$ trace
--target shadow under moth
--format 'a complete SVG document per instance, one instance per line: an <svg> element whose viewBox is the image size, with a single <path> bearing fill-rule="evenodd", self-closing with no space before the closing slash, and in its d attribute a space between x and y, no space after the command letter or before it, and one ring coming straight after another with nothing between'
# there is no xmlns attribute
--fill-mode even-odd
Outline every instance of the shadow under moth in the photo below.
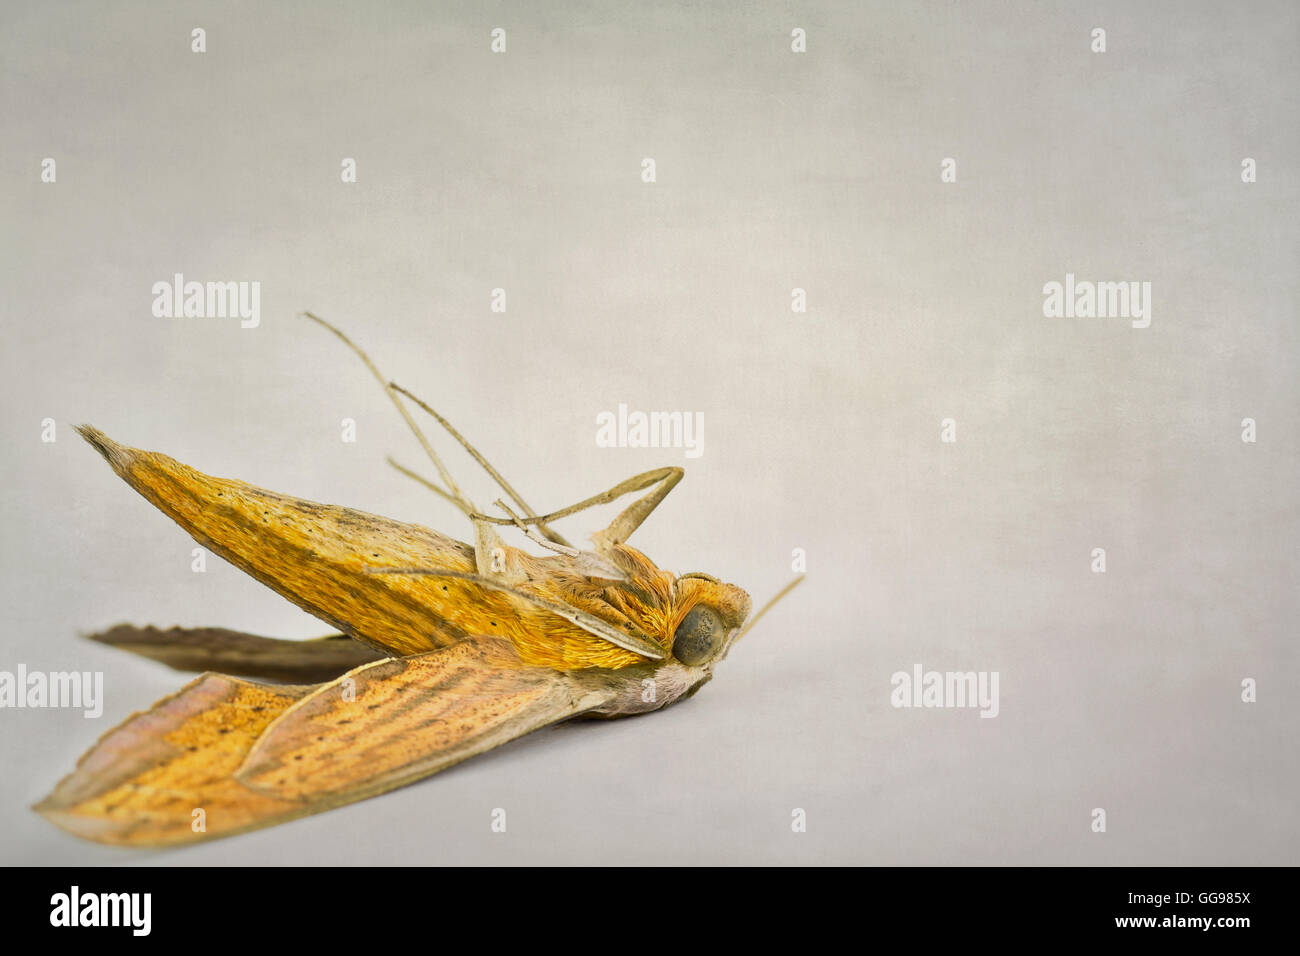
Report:
<svg viewBox="0 0 1300 956"><path fill-rule="evenodd" d="M314 641L275 640L217 628L159 630L121 625L93 638L202 676L106 733L35 809L67 832L103 843L134 846L175 845L231 835L325 810L403 786L540 728L576 717L611 718L657 710L696 693L746 629L802 578L785 587L748 625L750 598L742 589L700 572L673 576L625 542L684 475L675 466L643 473L573 505L540 516L440 414L386 377L340 330L305 312L349 346L379 380L437 470L441 485L392 463L458 507L474 526L472 546L417 525L262 490L237 480L213 478L161 454L125 447L89 425L78 430L124 480L201 544L340 632ZM504 493L497 516L481 513L457 486L412 415L412 406L430 416L482 466ZM643 491L581 550L550 527L563 517ZM503 542L498 527L514 527L549 553L539 557Z"/></svg>

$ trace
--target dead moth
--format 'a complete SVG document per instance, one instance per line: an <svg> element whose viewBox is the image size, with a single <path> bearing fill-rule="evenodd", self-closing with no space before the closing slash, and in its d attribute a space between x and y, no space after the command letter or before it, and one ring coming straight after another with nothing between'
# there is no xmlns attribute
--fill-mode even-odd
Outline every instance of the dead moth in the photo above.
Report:
<svg viewBox="0 0 1300 956"><path fill-rule="evenodd" d="M352 348L382 384L427 453L442 483L420 480L456 505L473 524L473 546L414 525L205 475L166 456L123 446L89 425L79 430L122 478L199 542L341 633L314 641L282 641L220 629L113 628L94 639L203 675L104 735L35 809L64 830L102 843L143 846L189 843L259 828L362 799L407 784L542 727L575 717L615 717L657 710L696 692L746 628L751 603L746 591L705 574L671 575L625 542L684 475L678 467L646 472L576 504L539 517L497 471L439 414L380 374L368 357L330 324L308 314ZM460 490L410 413L408 401L434 418L486 470L512 504L497 500L503 515L482 514ZM565 516L642 491L585 550L575 548L549 525ZM539 557L504 543L497 528L513 525L551 553Z"/></svg>

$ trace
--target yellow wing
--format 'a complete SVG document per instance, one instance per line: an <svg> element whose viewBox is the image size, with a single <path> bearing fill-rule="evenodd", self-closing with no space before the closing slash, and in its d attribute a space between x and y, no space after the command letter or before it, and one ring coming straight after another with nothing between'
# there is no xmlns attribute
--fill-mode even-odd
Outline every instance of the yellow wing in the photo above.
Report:
<svg viewBox="0 0 1300 956"><path fill-rule="evenodd" d="M591 675L520 666L515 651L503 642L485 640L464 643L440 652L364 665L290 705L257 740L235 776L242 784L267 796L300 801L355 800L401 786L541 727L610 702L610 686L585 679Z"/></svg>
<svg viewBox="0 0 1300 956"><path fill-rule="evenodd" d="M211 477L166 456L123 446L90 426L78 429L122 478L204 546L348 636L391 654L410 655L452 645L473 634L511 639L527 663L566 669L626 667L646 660L514 594L488 588L472 580L476 565L472 547L428 529L351 509L285 496L238 481ZM631 549L620 549L619 561L636 576L628 589L593 581L570 568L565 557L537 558L512 550L530 578L520 589L538 598L597 617L612 627L650 634L666 650L672 642L668 624L672 577ZM463 577L438 577L374 572L412 568L446 571Z"/></svg>
<svg viewBox="0 0 1300 956"><path fill-rule="evenodd" d="M106 734L36 809L63 830L104 843L137 846L168 845L221 837L315 813L402 786L524 734L610 702L618 684L602 676L523 666L508 643L484 638L422 655L378 661L360 666L338 680L321 685L268 687L217 674L207 674Z"/></svg>

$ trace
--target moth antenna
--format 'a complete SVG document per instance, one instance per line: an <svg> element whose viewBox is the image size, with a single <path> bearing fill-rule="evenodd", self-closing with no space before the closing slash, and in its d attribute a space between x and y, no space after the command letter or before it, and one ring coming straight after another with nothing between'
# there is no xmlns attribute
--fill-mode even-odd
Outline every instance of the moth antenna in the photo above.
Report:
<svg viewBox="0 0 1300 956"><path fill-rule="evenodd" d="M622 632L597 617L575 608L555 603L516 589L508 585L477 574L433 569L374 568L366 567L366 573L411 575L452 578L470 581L486 588L510 594L551 612L593 635L631 652L655 660L667 659L667 652L647 635L638 631Z"/></svg>
<svg viewBox="0 0 1300 956"><path fill-rule="evenodd" d="M725 658L731 647L753 628L764 615L781 600L790 593L805 579L806 575L797 576L786 585L771 598L765 604L740 630L729 643L720 660Z"/></svg>
<svg viewBox="0 0 1300 956"><path fill-rule="evenodd" d="M413 401L418 407L436 420L471 456L496 482L499 486L529 518L536 518L536 513L522 498L509 483L451 424L447 419L418 397L395 382L390 381L387 386ZM570 543L539 520L536 524L536 529L554 543L567 547L571 547Z"/></svg>
<svg viewBox="0 0 1300 956"><path fill-rule="evenodd" d="M450 491L449 499L468 516L475 513L477 509L462 493L424 434L401 401L395 396L387 378L383 376L365 352L353 342L338 328L310 312L303 311L302 315L319 324L333 333L359 357L379 382L437 469L441 479Z"/></svg>

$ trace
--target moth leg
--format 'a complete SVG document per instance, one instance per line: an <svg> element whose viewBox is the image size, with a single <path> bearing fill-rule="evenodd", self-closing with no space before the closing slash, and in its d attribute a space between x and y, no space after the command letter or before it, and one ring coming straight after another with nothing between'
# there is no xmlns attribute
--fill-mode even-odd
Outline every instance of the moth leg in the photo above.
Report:
<svg viewBox="0 0 1300 956"><path fill-rule="evenodd" d="M584 551L543 538L533 527L526 524L503 502L499 499L494 503L508 514L514 520L515 526L530 539L542 547L571 559L570 566L575 570L588 577L616 581L627 581L626 573L603 555L592 551Z"/></svg>
<svg viewBox="0 0 1300 956"><path fill-rule="evenodd" d="M495 503L508 514L507 520L479 514L470 515L478 535L487 537L490 530L482 525L514 525L541 546L571 557L582 555L568 541L547 526L547 522L602 504L611 502L622 496L658 484L656 488L628 507L603 531L593 536L598 554L607 554L615 545L623 544L684 476L682 468L669 467L637 475L596 496L547 515L538 516L497 470L439 413L415 395L395 382L388 382L389 388L408 398L438 422L489 474L525 514L525 519L516 515L500 499ZM389 464L446 498L447 492L390 459ZM618 569L593 558L592 573L622 577ZM543 540L529 528L534 528L549 540Z"/></svg>
<svg viewBox="0 0 1300 956"><path fill-rule="evenodd" d="M509 581L516 584L523 580L523 572L509 570L509 550L492 525L470 514L475 534L475 562L478 573L483 576ZM399 464L390 457L388 463L401 472L448 500L453 500L447 492L417 473ZM546 542L541 542L552 547L564 547ZM520 525L527 533L533 529Z"/></svg>
<svg viewBox="0 0 1300 956"><path fill-rule="evenodd" d="M564 509L538 517L500 474L449 422L416 396L383 376L365 353L337 328L309 312L303 314L332 332L359 356L385 390L437 469L447 491L421 479L422 483L457 505L472 521L475 531L475 561L479 575L515 585L526 576L519 568L509 568L509 552L492 525L534 526L554 543L568 547L568 542L546 526L550 522L593 506L611 502L624 495L656 485L650 492L627 507L607 528L592 536L598 553L607 553L615 546L623 544L684 476L684 471L677 467L658 469L632 477L604 492ZM440 423L497 482L525 513L527 517L496 518L479 513L457 486L439 457L395 393L408 397Z"/></svg>
<svg viewBox="0 0 1300 956"><path fill-rule="evenodd" d="M596 533L592 537L598 551L607 552L626 541L664 499L684 476L684 470L678 467L663 469L666 473L647 494L636 500L621 512L605 530Z"/></svg>
<svg viewBox="0 0 1300 956"><path fill-rule="evenodd" d="M413 401L420 408L436 420L475 460L497 483L500 487L528 517L536 517L536 513L522 498L508 482L444 417L422 400L395 382L390 382L389 387ZM544 522L538 521L535 528L549 540L562 546L571 547L569 543L559 534L550 529ZM442 495L446 493L422 479L418 479ZM409 476L410 472L393 463L390 458L390 462Z"/></svg>
<svg viewBox="0 0 1300 956"><path fill-rule="evenodd" d="M385 655L341 634L312 640L296 641L268 638L221 628L174 628L138 627L124 624L87 636L90 640L134 653L182 671L215 671L236 676L262 678L300 683L314 683L333 679L348 670L367 662L382 659Z"/></svg>
<svg viewBox="0 0 1300 956"><path fill-rule="evenodd" d="M473 504L461 491L426 437L395 393L398 389L381 373L368 356L339 329L310 312L303 312L304 316L316 322L332 332L359 357L379 382L436 468L447 491L425 483L449 500L471 519L475 532L475 564L480 575L511 584L518 584L526 578L525 572L510 560L511 553L494 528L477 516L477 510ZM500 476L447 422L420 401L421 406L431 412L489 471L509 492L509 487Z"/></svg>
<svg viewBox="0 0 1300 956"><path fill-rule="evenodd" d="M480 575L497 579L510 583L518 583L525 578L522 570L510 567L509 552L494 528L474 517L477 511L474 505L461 491L426 437L396 394L388 379L381 373L365 352L348 338L342 331L310 312L303 312L304 316L316 322L332 332L359 357L379 382L436 468L447 490L436 489L472 520L475 532L475 563Z"/></svg>
<svg viewBox="0 0 1300 956"><path fill-rule="evenodd" d="M526 579L526 574L517 567L512 567L511 551L491 524L480 520L473 520L475 535L475 561L478 575L512 585L517 585Z"/></svg>
<svg viewBox="0 0 1300 956"><path fill-rule="evenodd" d="M430 490L452 503L456 504L455 499L446 491L413 470L405 467L388 455L386 459L388 464L401 473L423 485Z"/></svg>
<svg viewBox="0 0 1300 956"><path fill-rule="evenodd" d="M538 531L536 527L527 525L500 498L493 502L510 517L518 529L524 533L528 538L544 548L569 557L577 557L580 553L579 549L544 538Z"/></svg>
<svg viewBox="0 0 1300 956"><path fill-rule="evenodd" d="M523 572L510 566L509 552L500 536L492 525L475 515L470 515L475 531L475 553L478 575L516 586L526 578ZM394 382L388 382L388 388L408 398L433 418L455 439L516 503L530 517L535 517L535 513L502 475L444 417L417 396ZM571 556L578 553L562 536L550 529L541 521L534 522L535 527L524 524L499 500L498 504L510 517L510 521L501 524L513 523L532 539L542 546ZM445 491L390 459L390 464L446 498Z"/></svg>
<svg viewBox="0 0 1300 956"><path fill-rule="evenodd" d="M468 516L476 511L474 505L462 493L439 457L404 405L396 396L387 378L383 376L365 352L353 342L339 329L310 312L303 312L302 315L316 322L334 334L359 357L379 382L436 468L449 493L440 492Z"/></svg>
<svg viewBox="0 0 1300 956"><path fill-rule="evenodd" d="M595 506L612 502L628 494L650 488L649 492L624 509L607 528L592 536L597 552L606 553L629 538L684 476L684 470L674 466L648 471L624 480L606 491L567 507L541 516L510 519L503 519L477 513L470 515L471 519L498 525L522 524L527 525L556 520L582 511Z"/></svg>

